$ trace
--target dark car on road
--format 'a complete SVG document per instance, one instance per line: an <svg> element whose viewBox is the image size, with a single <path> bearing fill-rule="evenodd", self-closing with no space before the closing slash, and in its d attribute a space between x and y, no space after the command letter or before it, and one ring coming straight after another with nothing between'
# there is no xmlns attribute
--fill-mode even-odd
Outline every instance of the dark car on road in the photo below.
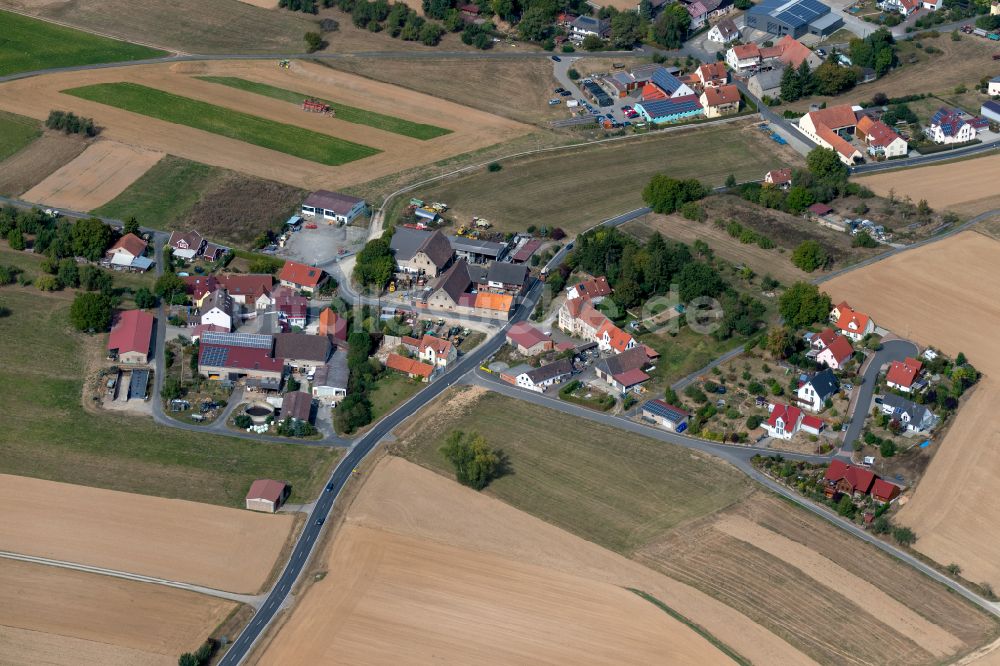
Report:
<svg viewBox="0 0 1000 666"><path fill-rule="evenodd" d="M325 518L323 517L319 517L316 521L316 525L319 526L323 525L325 521Z"/></svg>
<svg viewBox="0 0 1000 666"><path fill-rule="evenodd" d="M551 55L551 59L556 62L561 62L561 58L558 56L553 55L552 57Z"/></svg>

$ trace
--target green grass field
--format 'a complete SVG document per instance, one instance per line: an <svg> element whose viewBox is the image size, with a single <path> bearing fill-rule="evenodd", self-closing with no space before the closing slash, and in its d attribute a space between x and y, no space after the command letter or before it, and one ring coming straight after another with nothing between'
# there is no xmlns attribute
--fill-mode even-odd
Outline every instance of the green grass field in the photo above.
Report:
<svg viewBox="0 0 1000 666"><path fill-rule="evenodd" d="M457 220L467 220L474 216L486 217L500 231L523 231L530 224L561 227L568 233L576 233L608 218L645 205L641 196L642 190L653 174L662 173L679 178L695 178L710 186L722 185L730 172L739 180L760 178L770 169L800 162L800 158L788 150L780 148L759 131L747 127L748 122L709 125L635 139L593 145L502 162L502 170L490 173L485 169L463 177L446 180L411 193L424 200L447 202L452 208L447 217Z"/></svg>
<svg viewBox="0 0 1000 666"><path fill-rule="evenodd" d="M418 392L427 385L417 380L413 380L402 374L392 371L386 371L378 380L375 388L369 395L372 405L373 423L377 421Z"/></svg>
<svg viewBox="0 0 1000 666"><path fill-rule="evenodd" d="M165 56L165 52L150 48L94 35L8 12L0 11L0 76L35 70L101 63L147 59Z"/></svg>
<svg viewBox="0 0 1000 666"><path fill-rule="evenodd" d="M41 123L34 119L6 112L0 111L0 162L20 150L42 135Z"/></svg>
<svg viewBox="0 0 1000 666"><path fill-rule="evenodd" d="M307 501L317 495L337 452L326 448L262 443L172 429L156 425L149 417L106 412L95 414L83 409L81 399L86 362L106 340L106 336L86 337L71 330L67 318L72 292L47 294L30 287L5 287L0 290L0 302L11 311L0 322L0 396L5 406L4 435L0 440L0 472L125 491L240 507L247 489L255 477L287 479L293 485L292 501ZM5 255L0 262L10 263Z"/></svg>
<svg viewBox="0 0 1000 666"><path fill-rule="evenodd" d="M121 82L100 84L65 90L61 92L169 122L188 126L330 166L337 166L380 153L376 149L295 126L281 123L137 84Z"/></svg>
<svg viewBox="0 0 1000 666"><path fill-rule="evenodd" d="M126 219L131 216L137 217L143 225L160 229L167 229L187 214L198 200L205 188L220 176L221 169L168 154L113 200L92 212L97 215L118 219Z"/></svg>
<svg viewBox="0 0 1000 666"><path fill-rule="evenodd" d="M387 115L354 107L321 98L315 98L328 105L335 111L335 117L346 122L363 125L422 140L427 140L452 133L450 130L427 124L418 123ZM235 77L204 76L196 78L299 105L305 98L312 97L307 94Z"/></svg>
<svg viewBox="0 0 1000 666"><path fill-rule="evenodd" d="M397 432L405 457L452 478L453 471L438 450L452 430L474 431L484 436L491 446L501 448L509 458L511 473L494 481L486 491L517 508L619 553L629 554L681 524L716 511L744 498L752 488L748 479L727 466L682 448L580 419L530 403L489 392L477 402L461 409L438 402ZM456 394L450 390L443 398Z"/></svg>

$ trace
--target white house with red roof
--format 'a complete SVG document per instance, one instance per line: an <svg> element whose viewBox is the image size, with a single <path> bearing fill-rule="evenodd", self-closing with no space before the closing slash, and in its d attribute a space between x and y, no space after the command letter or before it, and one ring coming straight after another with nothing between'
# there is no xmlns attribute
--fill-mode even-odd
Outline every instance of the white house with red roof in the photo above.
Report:
<svg viewBox="0 0 1000 666"><path fill-rule="evenodd" d="M851 343L845 336L839 335L835 335L816 357L817 362L834 370L840 370L850 361L853 356L854 351Z"/></svg>
<svg viewBox="0 0 1000 666"><path fill-rule="evenodd" d="M605 276L599 276L581 282L571 287L567 288L567 299L585 298L596 304L601 302L604 298L613 292Z"/></svg>
<svg viewBox="0 0 1000 666"><path fill-rule="evenodd" d="M906 17L917 11L921 6L921 0L883 0L877 3L880 9L887 12L894 12Z"/></svg>
<svg viewBox="0 0 1000 666"><path fill-rule="evenodd" d="M876 156L882 156L886 158L901 157L906 155L908 151L908 144L901 136L881 121L872 120L869 116L863 116L859 119L856 129L856 133L868 147L869 154Z"/></svg>
<svg viewBox="0 0 1000 666"><path fill-rule="evenodd" d="M783 168L769 171L765 174L764 180L764 184L785 189L790 187L792 179L792 168Z"/></svg>
<svg viewBox="0 0 1000 666"><path fill-rule="evenodd" d="M835 324L836 329L851 340L857 342L875 331L874 321L866 314L853 310L846 301L836 306L831 312L830 321Z"/></svg>
<svg viewBox="0 0 1000 666"><path fill-rule="evenodd" d="M625 351L635 348L638 344L633 337L615 325L610 320L606 320L599 332L596 341L599 347L603 351L613 351L619 354Z"/></svg>
<svg viewBox="0 0 1000 666"><path fill-rule="evenodd" d="M838 335L832 328L826 328L814 335L809 339L809 343L812 350L816 352L820 352L827 348L829 345Z"/></svg>
<svg viewBox="0 0 1000 666"><path fill-rule="evenodd" d="M811 415L804 415L800 421L799 428L802 432L813 435L819 435L825 427L825 422L817 416Z"/></svg>
<svg viewBox="0 0 1000 666"><path fill-rule="evenodd" d="M771 437L788 440L798 431L803 412L799 408L778 403L769 404L769 418L762 425Z"/></svg>
<svg viewBox="0 0 1000 666"><path fill-rule="evenodd" d="M110 266L134 269L142 271L146 270L152 265L152 261L144 257L147 246L147 242L131 232L122 236L106 253L106 257Z"/></svg>
<svg viewBox="0 0 1000 666"><path fill-rule="evenodd" d="M446 367L450 363L457 359L457 350L451 342L425 333L420 340L409 336L402 336L401 341L402 345L416 354L420 360L437 367Z"/></svg>
<svg viewBox="0 0 1000 666"><path fill-rule="evenodd" d="M328 277L324 270L316 267L292 261L286 261L278 275L279 283L283 286L305 292L310 294L319 289Z"/></svg>
<svg viewBox="0 0 1000 666"><path fill-rule="evenodd" d="M892 361L886 376L887 386L905 393L909 393L917 389L919 385L917 381L923 364L918 360L908 356L904 361Z"/></svg>

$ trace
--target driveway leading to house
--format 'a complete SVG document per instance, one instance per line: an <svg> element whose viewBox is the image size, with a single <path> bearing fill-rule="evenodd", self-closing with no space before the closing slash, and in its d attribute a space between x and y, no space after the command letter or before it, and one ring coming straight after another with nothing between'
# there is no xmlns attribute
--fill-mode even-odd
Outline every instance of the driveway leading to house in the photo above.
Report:
<svg viewBox="0 0 1000 666"><path fill-rule="evenodd" d="M910 356L915 357L918 353L918 348L914 343L904 340L892 340L883 343L882 347L869 362L860 387L855 387L860 393L857 397L848 430L841 448L842 452L849 455L853 450L853 444L860 436L871 406L875 388L882 366L896 360L901 361Z"/></svg>

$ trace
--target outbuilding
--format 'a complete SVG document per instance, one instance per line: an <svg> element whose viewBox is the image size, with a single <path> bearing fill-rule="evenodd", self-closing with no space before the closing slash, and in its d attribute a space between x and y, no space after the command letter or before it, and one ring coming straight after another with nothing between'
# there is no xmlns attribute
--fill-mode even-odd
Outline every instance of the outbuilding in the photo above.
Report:
<svg viewBox="0 0 1000 666"><path fill-rule="evenodd" d="M685 410L676 407L660 399L650 400L643 404L642 411L642 417L668 430L674 432L683 432L687 427L687 423L688 415Z"/></svg>
<svg viewBox="0 0 1000 666"><path fill-rule="evenodd" d="M269 479L258 479L253 482L245 499L247 510L275 513L287 499L290 493L290 487L285 483Z"/></svg>
<svg viewBox="0 0 1000 666"><path fill-rule="evenodd" d="M151 345L154 319L153 315L147 312L139 310L128 310L120 313L117 321L111 330L107 347L109 354L119 362L125 364L148 364Z"/></svg>
<svg viewBox="0 0 1000 666"><path fill-rule="evenodd" d="M305 201L301 208L302 215L342 224L348 224L365 211L366 205L363 199L339 193L323 190L318 190L310 195Z"/></svg>

